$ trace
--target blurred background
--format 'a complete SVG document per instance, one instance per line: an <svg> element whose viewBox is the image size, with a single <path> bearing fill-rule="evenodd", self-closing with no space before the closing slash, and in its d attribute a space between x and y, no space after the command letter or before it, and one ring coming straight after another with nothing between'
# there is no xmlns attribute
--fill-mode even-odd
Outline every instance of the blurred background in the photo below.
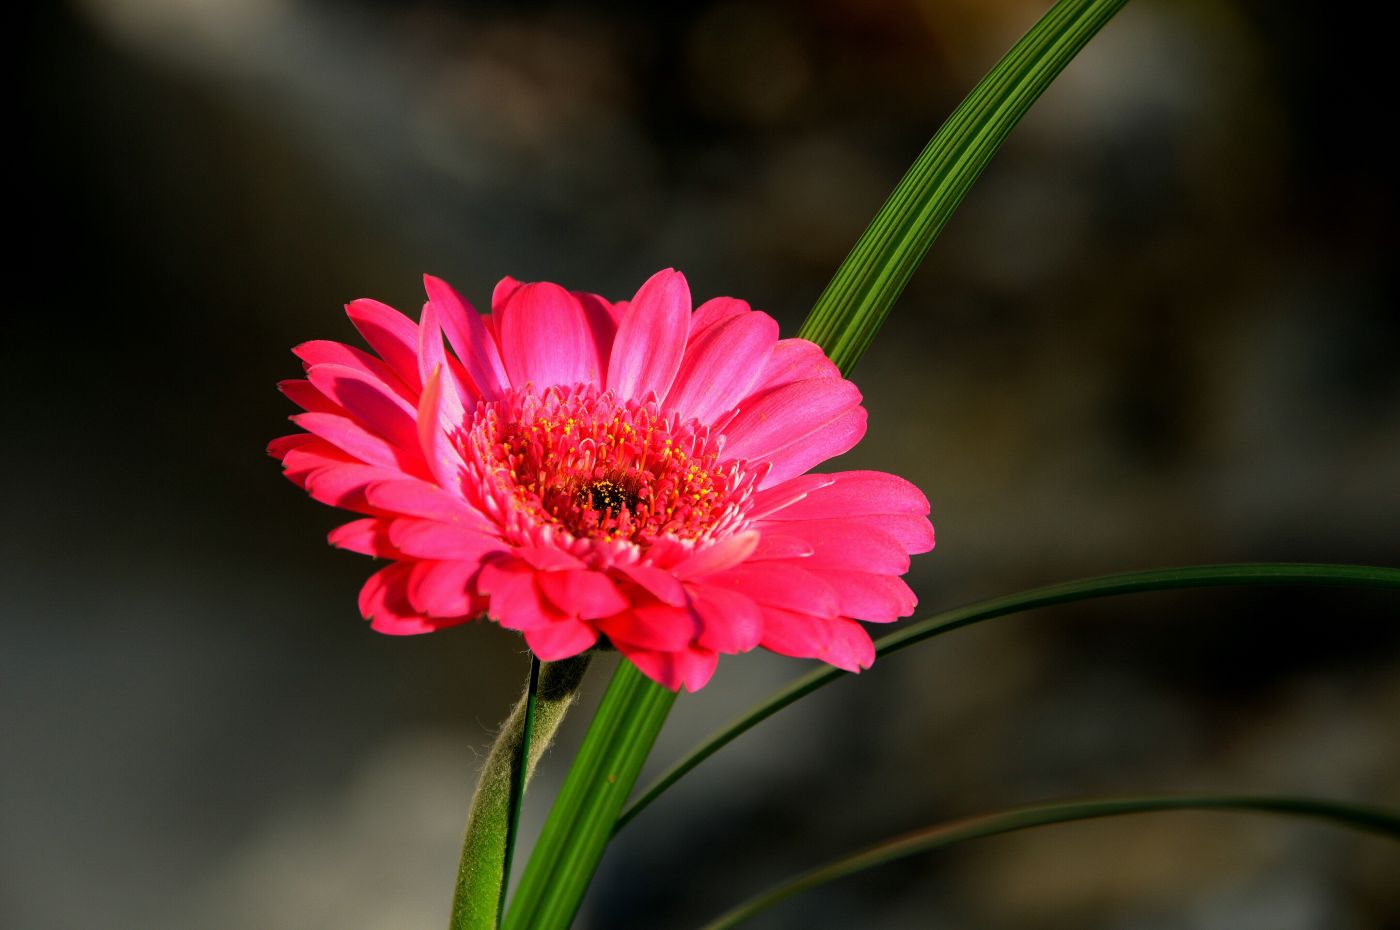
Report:
<svg viewBox="0 0 1400 930"><path fill-rule="evenodd" d="M340 305L370 295L417 313L422 271L443 275L483 307L499 276L554 280L624 299L658 267L684 269L696 296L737 295L776 315L790 335L866 222L953 105L1047 6L1042 0L826 0L657 4L83 0L19 12L20 90L7 146L19 152L5 334L4 648L0 649L0 925L18 930L443 927L479 755L522 684L527 663L518 638L483 623L411 640L377 636L358 619L354 597L372 563L323 544L338 515L306 499L262 452L292 410L272 386L301 370L287 349L306 338L353 338ZM1400 323L1395 304L1394 149L1366 137L1392 87L1379 29L1298 1L1137 0L1086 49L1019 127L947 228L854 377L868 398L869 436L841 465L899 471L931 497L940 546L913 566L921 613L1042 583L1141 567L1237 560L1396 563L1400 545ZM1001 619L902 652L783 713L703 767L627 829L604 860L579 928L690 928L779 878L885 836L950 817L1053 797L1161 791L1299 792L1400 806L1400 627L1394 593L1264 589L1137 596ZM1400 928L1397 844L1263 817L1175 814L1050 829L968 845L845 881L786 904L754 927L1287 930ZM731 715L807 669L805 663L758 654L724 661L712 685L679 701L653 757L654 772ZM525 835L534 835L612 664L604 657L531 795Z"/></svg>

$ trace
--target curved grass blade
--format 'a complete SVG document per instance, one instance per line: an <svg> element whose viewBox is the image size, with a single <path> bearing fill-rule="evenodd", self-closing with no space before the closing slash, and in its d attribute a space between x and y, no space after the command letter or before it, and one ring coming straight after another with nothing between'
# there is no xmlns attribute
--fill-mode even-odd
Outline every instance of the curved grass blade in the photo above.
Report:
<svg viewBox="0 0 1400 930"><path fill-rule="evenodd" d="M1246 563L1161 569L1109 575L1046 586L949 610L912 624L875 642L877 656L884 656L933 637L978 622L1042 607L1132 593L1199 587L1316 584L1391 588L1400 587L1400 569L1349 565L1269 563ZM617 829L622 828L673 784L735 738L805 696L850 673L828 666L803 676L721 728L655 780L618 820Z"/></svg>
<svg viewBox="0 0 1400 930"><path fill-rule="evenodd" d="M856 243L817 302L798 335L820 343L843 371L849 371L866 351L894 303L960 201L1020 118L1083 47L1128 0L1060 0L992 69L938 131Z"/></svg>
<svg viewBox="0 0 1400 930"><path fill-rule="evenodd" d="M937 825L885 841L807 872L753 898L705 925L701 930L726 930L798 893L889 862L959 842L1041 826L1127 814L1181 810L1218 810L1291 815L1322 820L1339 827L1378 833L1400 841L1400 812L1360 805L1297 797L1218 796L1148 796L1107 799L1093 799L1028 806Z"/></svg>
<svg viewBox="0 0 1400 930"><path fill-rule="evenodd" d="M629 662L623 661L618 667L546 821L538 843L522 877L504 925L507 930L564 930L570 925L612 832L611 827L629 793L677 695L649 680Z"/></svg>

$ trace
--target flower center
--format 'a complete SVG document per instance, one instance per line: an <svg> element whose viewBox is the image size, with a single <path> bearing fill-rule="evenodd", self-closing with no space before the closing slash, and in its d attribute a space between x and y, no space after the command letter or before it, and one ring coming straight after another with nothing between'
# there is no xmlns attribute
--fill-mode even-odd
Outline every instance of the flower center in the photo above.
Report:
<svg viewBox="0 0 1400 930"><path fill-rule="evenodd" d="M661 411L655 402L617 401L610 392L587 386L547 388L541 395L529 384L501 401L479 404L461 444L468 467L467 491L521 544L563 531L574 540L631 544L645 548L664 538L690 546L738 530L759 474L744 462L720 461L721 441L704 424Z"/></svg>
<svg viewBox="0 0 1400 930"><path fill-rule="evenodd" d="M610 514L621 513L623 509L635 509L638 502L637 488L624 478L619 480L604 478L581 485L575 493L575 504L584 508Z"/></svg>

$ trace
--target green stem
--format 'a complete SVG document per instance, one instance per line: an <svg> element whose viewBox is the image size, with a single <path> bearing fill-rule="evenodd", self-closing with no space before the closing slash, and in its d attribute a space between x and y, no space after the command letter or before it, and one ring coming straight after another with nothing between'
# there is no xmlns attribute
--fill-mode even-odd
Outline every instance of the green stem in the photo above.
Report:
<svg viewBox="0 0 1400 930"><path fill-rule="evenodd" d="M1367 806L1294 797L1209 796L1152 796L1109 799L1095 799L1028 806L937 825L888 840L810 871L758 895L705 925L701 930L729 930L745 920L798 893L889 862L967 840L1041 826L1118 815L1175 810L1224 810L1295 815L1327 821L1337 826L1382 834L1392 839L1400 838L1400 813Z"/></svg>
<svg viewBox="0 0 1400 930"><path fill-rule="evenodd" d="M469 816L452 907L451 930L494 930L499 926L525 787L539 760L550 745L565 714L577 696L577 690L590 659L590 653L566 660L542 665L532 655L530 676L526 691L503 725L482 769Z"/></svg>
<svg viewBox="0 0 1400 930"><path fill-rule="evenodd" d="M876 656L884 656L931 638L982 621L1043 607L1111 596L1172 589L1229 586L1317 584L1391 588L1400 587L1400 568L1315 564L1247 563L1160 569L1109 575L1050 585L945 611L903 628L876 641ZM806 674L717 731L665 772L618 818L619 830L681 778L732 740L801 698L849 674L839 669L827 667Z"/></svg>
<svg viewBox="0 0 1400 930"><path fill-rule="evenodd" d="M503 921L515 847L518 839L520 814L522 810L527 777L526 772L534 731L541 664L537 656L531 653L530 668L526 691L523 699L524 713L520 742L512 769L512 779L508 827L497 910L497 926Z"/></svg>
<svg viewBox="0 0 1400 930"><path fill-rule="evenodd" d="M523 875L504 924L506 930L565 930L572 922L612 832L612 826L635 781L677 695L647 679L630 662L621 661L549 815Z"/></svg>

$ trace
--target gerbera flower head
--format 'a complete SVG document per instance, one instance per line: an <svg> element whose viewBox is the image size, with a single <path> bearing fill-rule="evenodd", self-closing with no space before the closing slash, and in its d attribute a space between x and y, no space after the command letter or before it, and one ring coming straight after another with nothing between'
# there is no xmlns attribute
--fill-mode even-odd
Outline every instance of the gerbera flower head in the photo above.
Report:
<svg viewBox="0 0 1400 930"><path fill-rule="evenodd" d="M359 607L374 629L391 634L420 634L485 616L521 634L537 657L552 662L609 642L649 677L671 689L703 687L720 655L764 648L857 671L874 661L872 640L858 621L887 622L912 613L916 598L901 578L912 554L932 549L934 537L925 495L903 478L867 470L810 475L809 469L854 447L866 429L860 394L814 343L779 337L775 320L738 299L715 298L694 309L684 276L668 269L655 274L628 303L507 278L495 290L489 315L479 314L442 280L425 277L428 300L418 323L380 302L358 299L346 311L373 353L336 342L312 341L295 348L307 375L279 386L304 411L291 419L304 431L275 440L269 448L289 477L318 501L362 515L330 533L331 544L388 561L362 588Z"/></svg>

